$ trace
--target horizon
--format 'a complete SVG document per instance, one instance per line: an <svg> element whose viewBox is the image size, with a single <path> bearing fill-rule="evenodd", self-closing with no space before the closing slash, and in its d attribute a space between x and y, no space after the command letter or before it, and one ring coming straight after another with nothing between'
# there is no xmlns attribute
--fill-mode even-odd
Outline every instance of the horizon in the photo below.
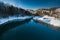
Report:
<svg viewBox="0 0 60 40"><path fill-rule="evenodd" d="M25 9L30 9L35 10L45 8L49 8L56 7L60 7L60 0L0 0L2 2L7 3L14 6Z"/></svg>

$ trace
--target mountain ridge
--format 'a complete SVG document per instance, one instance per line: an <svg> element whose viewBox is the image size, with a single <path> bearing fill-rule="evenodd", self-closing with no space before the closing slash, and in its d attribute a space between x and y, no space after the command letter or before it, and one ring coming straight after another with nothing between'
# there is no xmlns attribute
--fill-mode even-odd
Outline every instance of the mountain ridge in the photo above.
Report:
<svg viewBox="0 0 60 40"><path fill-rule="evenodd" d="M35 10L27 9L19 8L12 5L6 4L2 2L0 2L0 19L2 17L3 18L11 16L20 16L29 15L27 16L36 15L34 16L38 15L36 16L42 16L46 15L55 17L60 18L60 10L59 12L60 8L60 7L56 7L48 8L44 8Z"/></svg>

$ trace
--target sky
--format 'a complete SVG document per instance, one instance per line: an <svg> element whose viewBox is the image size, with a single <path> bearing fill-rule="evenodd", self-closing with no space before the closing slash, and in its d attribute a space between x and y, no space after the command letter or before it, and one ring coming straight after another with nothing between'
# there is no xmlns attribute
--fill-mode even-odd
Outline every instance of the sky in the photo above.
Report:
<svg viewBox="0 0 60 40"><path fill-rule="evenodd" d="M60 7L60 0L0 0L1 1L5 2L3 3L8 3L15 6L20 7L24 9L33 9L33 10L41 8L47 8L56 7Z"/></svg>

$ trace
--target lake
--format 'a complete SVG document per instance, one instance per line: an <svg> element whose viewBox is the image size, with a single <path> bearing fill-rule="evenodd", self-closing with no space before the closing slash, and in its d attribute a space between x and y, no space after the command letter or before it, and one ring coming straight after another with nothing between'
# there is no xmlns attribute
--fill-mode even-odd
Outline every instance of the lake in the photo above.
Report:
<svg viewBox="0 0 60 40"><path fill-rule="evenodd" d="M2 36L1 35L2 39L3 40L60 40L60 31L58 31L54 29L49 26L46 26L36 22L31 19L32 20L29 20L21 24L21 23L15 27L8 30L4 32ZM12 25L11 23L10 27ZM13 25L15 25L14 23Z"/></svg>

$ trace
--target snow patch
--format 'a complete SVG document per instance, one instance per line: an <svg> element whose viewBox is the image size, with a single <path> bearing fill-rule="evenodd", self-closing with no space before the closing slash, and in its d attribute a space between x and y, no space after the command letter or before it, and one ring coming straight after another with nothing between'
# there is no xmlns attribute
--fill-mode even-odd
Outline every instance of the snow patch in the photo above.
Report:
<svg viewBox="0 0 60 40"><path fill-rule="evenodd" d="M2 18L0 20L0 25L6 22L16 20L14 19L19 19L24 20L28 18L32 18L29 16L25 16L23 17L14 17Z"/></svg>
<svg viewBox="0 0 60 40"><path fill-rule="evenodd" d="M32 18L37 21L41 21L48 24L53 25L59 27L60 27L60 20L55 18L56 17L51 17L46 15L42 17L38 17Z"/></svg>

